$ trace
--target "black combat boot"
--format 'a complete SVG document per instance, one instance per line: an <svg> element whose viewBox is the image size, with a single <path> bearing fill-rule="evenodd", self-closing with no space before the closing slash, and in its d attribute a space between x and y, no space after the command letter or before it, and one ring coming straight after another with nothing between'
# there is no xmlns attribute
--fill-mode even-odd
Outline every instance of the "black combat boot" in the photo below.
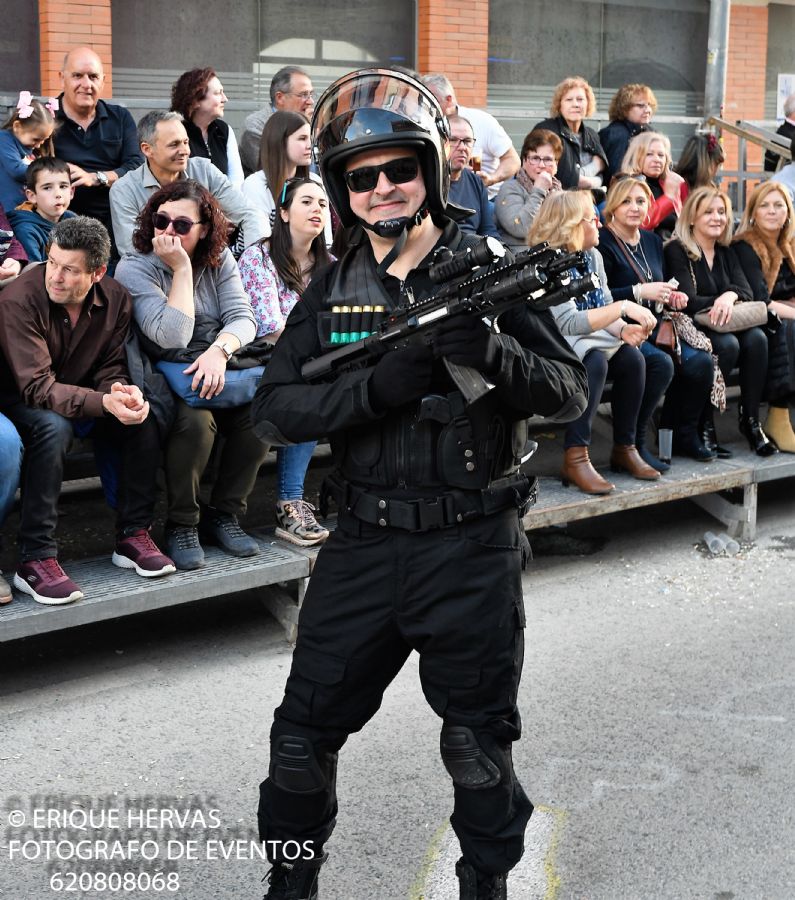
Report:
<svg viewBox="0 0 795 900"><path fill-rule="evenodd" d="M456 864L456 873L460 883L460 900L507 900L507 876L503 874L485 874L478 871L462 858Z"/></svg>
<svg viewBox="0 0 795 900"><path fill-rule="evenodd" d="M269 889L262 900L318 900L318 886L319 870L329 855L324 854L316 859L306 860L299 859L292 863L284 862L275 862L266 877L269 884Z"/></svg>

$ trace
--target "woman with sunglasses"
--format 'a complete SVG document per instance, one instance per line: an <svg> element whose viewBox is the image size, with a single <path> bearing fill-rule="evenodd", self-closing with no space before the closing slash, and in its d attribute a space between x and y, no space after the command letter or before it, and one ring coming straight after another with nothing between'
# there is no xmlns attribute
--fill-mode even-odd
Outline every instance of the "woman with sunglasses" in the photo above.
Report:
<svg viewBox="0 0 795 900"><path fill-rule="evenodd" d="M191 155L207 158L222 172L227 176L235 187L240 189L243 183L243 169L236 138L232 128L223 120L225 107L228 100L223 87L214 69L210 67L192 69L182 74L172 87L171 109L182 114L190 142Z"/></svg>
<svg viewBox="0 0 795 900"><path fill-rule="evenodd" d="M585 191L561 191L549 195L543 203L531 227L527 242L534 244L546 241L553 247L587 253L591 270L599 276L599 286L578 301L570 300L551 309L562 334L585 365L588 379L589 399L585 412L566 427L564 439L564 462L561 474L564 487L573 482L583 493L604 494L614 491L614 485L601 476L592 465L589 454L592 424L608 377L613 381L612 402L614 443L610 459L613 471L624 471L641 480L657 480L661 472L644 462L635 446L637 424L645 387L646 368L643 356L638 348L651 332L656 323L653 313L633 300L614 301L607 284L601 257L595 248L599 242L599 223L590 193Z"/></svg>
<svg viewBox="0 0 795 900"><path fill-rule="evenodd" d="M290 111L277 111L271 115L264 127L260 141L260 169L247 177L243 184L243 193L255 213L258 224L256 234L247 229L242 236L245 248L270 237L276 216L277 199L281 196L283 184L289 179L310 177L321 184L320 178L309 171L312 153L309 122L303 114ZM327 244L331 242L330 225L327 221L325 228Z"/></svg>
<svg viewBox="0 0 795 900"><path fill-rule="evenodd" d="M556 133L543 129L534 129L525 136L520 155L521 163L520 171L512 178L502 183L495 202L495 215L502 242L512 250L526 249L528 231L537 212L548 193L562 187L556 176L558 163L563 152L563 145Z"/></svg>
<svg viewBox="0 0 795 900"><path fill-rule="evenodd" d="M202 185L188 179L164 186L151 196L141 213L133 239L135 253L124 257L115 274L133 296L133 313L146 352L155 360L186 362L184 373L192 378L191 387L204 400L218 399L225 389L227 363L235 351L255 338L255 321L233 257L226 244L226 220L216 200ZM165 445L168 515L166 534L170 555L179 569L197 569L205 563L199 538L215 543L232 556L250 556L258 553L258 543L241 529L237 518L245 513L247 500L268 450L253 434L248 404L196 408L175 395L176 416ZM199 487L218 434L225 438L208 505L200 504Z"/></svg>
<svg viewBox="0 0 795 900"><path fill-rule="evenodd" d="M664 279L663 244L658 234L641 228L653 199L647 180L627 176L612 180L603 214L607 226L601 232L599 251L603 258L608 284L615 300L633 299L651 309L658 320L651 337L640 346L646 362L646 388L637 426L636 443L642 459L663 473L670 467L654 456L648 446L647 433L651 417L665 394L661 425L674 430L679 447L688 447L697 458L714 458L714 452L706 450L697 434L702 411L708 404L715 373L707 339L691 325L687 333L696 345L688 344L684 332L680 336L680 354L676 368L669 355L655 345L663 314L679 313L687 304L687 296Z"/></svg>
<svg viewBox="0 0 795 900"><path fill-rule="evenodd" d="M731 321L735 304L753 299L753 293L734 250L729 246L732 234L732 209L730 199L714 185L698 188L689 194L677 223L673 239L665 245L664 252L667 274L675 278L688 298L686 312L691 315L707 309L711 324L723 325ZM740 409L740 429L747 439L750 447L758 456L768 456L777 452L775 445L769 440L759 421L759 413L766 380L768 363L768 342L766 332L760 327L751 327L741 331L721 333L705 326L701 326L710 341L725 380L736 365L739 369L741 398ZM706 426L719 457L731 456L729 451L716 444L710 406L705 410Z"/></svg>
<svg viewBox="0 0 795 900"><path fill-rule="evenodd" d="M664 135L656 132L648 131L633 137L621 164L621 173L645 178L652 195L652 199L647 216L641 227L648 230L655 230L664 241L671 236L687 192L687 187L682 177L672 171L670 140Z"/></svg>
<svg viewBox="0 0 795 900"><path fill-rule="evenodd" d="M239 262L242 282L254 312L257 326L257 337L268 336L275 343L282 333L288 316L301 297L313 274L333 261L326 248L324 229L329 217L328 199L322 185L309 178L296 177L284 182L269 244L261 241L244 252ZM317 441L312 441L277 448L277 475L278 497L276 508L277 526L275 535L300 546L313 546L323 542L330 533L317 523L312 505L303 499L304 478Z"/></svg>

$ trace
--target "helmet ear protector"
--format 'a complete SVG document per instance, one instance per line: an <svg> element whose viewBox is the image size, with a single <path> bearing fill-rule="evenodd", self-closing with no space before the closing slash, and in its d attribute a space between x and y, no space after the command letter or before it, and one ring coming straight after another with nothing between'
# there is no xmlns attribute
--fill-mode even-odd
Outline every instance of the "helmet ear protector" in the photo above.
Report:
<svg viewBox="0 0 795 900"><path fill-rule="evenodd" d="M347 74L332 84L321 97L316 106L312 121L313 146L322 177L330 198L343 224L348 227L360 222L349 207L349 181L344 170L351 157L365 151L392 148L409 148L415 151L426 190L426 201L414 216L376 223L371 229L385 236L393 236L415 225L430 213L445 214L450 180L445 145L449 137L449 125L435 96L424 84L403 72L381 68L361 70ZM357 182L362 185L372 179L371 175Z"/></svg>

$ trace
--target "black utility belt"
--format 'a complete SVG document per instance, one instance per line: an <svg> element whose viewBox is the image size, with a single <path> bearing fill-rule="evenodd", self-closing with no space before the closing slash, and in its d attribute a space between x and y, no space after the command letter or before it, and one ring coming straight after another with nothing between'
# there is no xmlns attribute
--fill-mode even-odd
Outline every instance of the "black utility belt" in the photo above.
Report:
<svg viewBox="0 0 795 900"><path fill-rule="evenodd" d="M448 490L437 496L403 500L382 496L376 488L364 488L345 481L336 475L329 476L324 482L321 500L321 512L327 505L327 495L334 498L341 516L351 516L360 521L375 526L397 528L411 532L420 532L457 526L463 523L510 509L516 509L520 518L537 500L537 480L520 473L496 480L486 489L478 491Z"/></svg>

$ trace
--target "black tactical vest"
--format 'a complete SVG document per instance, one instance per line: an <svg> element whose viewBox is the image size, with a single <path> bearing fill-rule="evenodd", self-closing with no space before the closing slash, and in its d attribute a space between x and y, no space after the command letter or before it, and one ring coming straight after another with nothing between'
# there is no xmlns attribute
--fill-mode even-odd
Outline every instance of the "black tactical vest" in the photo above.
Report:
<svg viewBox="0 0 795 900"><path fill-rule="evenodd" d="M527 424L525 420L513 421L499 411L493 391L467 407L440 364L434 376L434 393L402 408L388 411L384 417L334 435L335 456L340 473L350 481L364 486L416 490L417 496L446 487L470 490L484 490L497 479L516 472L527 443ZM374 330L386 312L395 306L392 298L379 276L367 239L355 244L339 259L324 306L318 317L319 339L324 350L333 349L351 338L355 340ZM449 244L453 252L481 238L457 232ZM411 274L405 284L411 289Z"/></svg>

